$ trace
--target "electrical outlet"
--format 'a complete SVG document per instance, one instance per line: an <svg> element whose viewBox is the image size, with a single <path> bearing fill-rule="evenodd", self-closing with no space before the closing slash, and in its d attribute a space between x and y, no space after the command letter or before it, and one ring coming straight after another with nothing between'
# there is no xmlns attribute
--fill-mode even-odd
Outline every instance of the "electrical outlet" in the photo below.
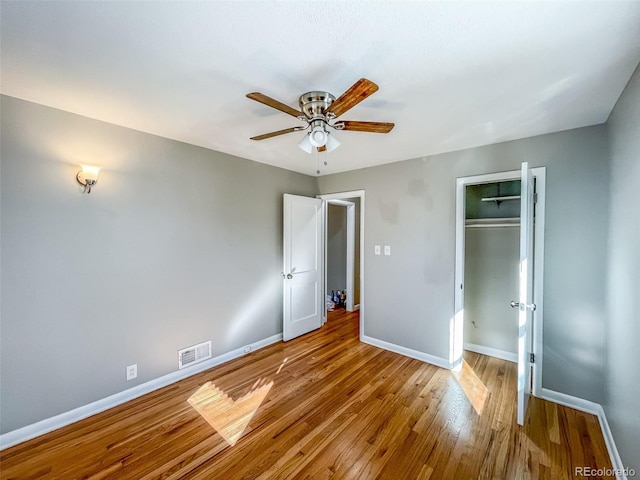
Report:
<svg viewBox="0 0 640 480"><path fill-rule="evenodd" d="M389 245L385 245L384 248L384 255L388 256L391 255L391 247Z"/></svg>
<svg viewBox="0 0 640 480"><path fill-rule="evenodd" d="M245 346L244 349L244 353L249 353L251 350L251 346Z"/></svg>
<svg viewBox="0 0 640 480"><path fill-rule="evenodd" d="M379 245L375 245L374 248L374 254L376 255L380 255L381 253L381 246Z"/></svg>
<svg viewBox="0 0 640 480"><path fill-rule="evenodd" d="M137 364L135 364L126 367L126 380L129 381L134 379L137 378Z"/></svg>

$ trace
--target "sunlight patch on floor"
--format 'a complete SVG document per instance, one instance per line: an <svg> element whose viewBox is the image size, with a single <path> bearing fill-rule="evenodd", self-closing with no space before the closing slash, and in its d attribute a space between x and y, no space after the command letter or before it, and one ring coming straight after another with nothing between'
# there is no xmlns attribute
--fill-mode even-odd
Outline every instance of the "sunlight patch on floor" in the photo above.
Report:
<svg viewBox="0 0 640 480"><path fill-rule="evenodd" d="M208 382L203 385L188 399L188 403L219 433L229 445L233 446L242 436L250 422L272 387L274 382L265 383L260 379L247 394L235 400L232 399L212 382Z"/></svg>
<svg viewBox="0 0 640 480"><path fill-rule="evenodd" d="M459 371L453 371L452 374L461 387L467 398L472 405L477 414L481 415L486 401L488 397L489 393L488 389L465 360L462 360L462 364Z"/></svg>
<svg viewBox="0 0 640 480"><path fill-rule="evenodd" d="M276 375L279 374L282 369L284 365L288 360L288 357L284 359L278 369L276 373Z"/></svg>

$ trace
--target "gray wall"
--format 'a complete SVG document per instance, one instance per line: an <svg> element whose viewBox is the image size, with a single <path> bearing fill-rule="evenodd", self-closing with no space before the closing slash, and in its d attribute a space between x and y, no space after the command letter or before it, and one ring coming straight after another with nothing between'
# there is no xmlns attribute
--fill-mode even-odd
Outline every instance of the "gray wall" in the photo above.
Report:
<svg viewBox="0 0 640 480"><path fill-rule="evenodd" d="M517 354L518 326L518 310L510 307L509 301L518 299L519 265L519 226L503 227L467 228L465 238L465 260L464 341L469 343Z"/></svg>
<svg viewBox="0 0 640 480"><path fill-rule="evenodd" d="M1 106L1 378L1 432L6 432L99 399L176 370L178 349L212 338L214 356L282 332L281 270L282 266L282 193L317 194L314 178L154 136L3 96ZM103 165L98 184L89 196L81 194L75 178L80 161ZM125 365L138 363L138 379L125 382Z"/></svg>
<svg viewBox="0 0 640 480"><path fill-rule="evenodd" d="M365 335L440 357L449 358L449 326L454 313L455 186L456 177L519 169L521 162L528 161L532 167L547 166L547 199L545 243L544 387L600 403L604 400L605 330L606 309L605 289L609 170L607 128L601 125L427 157L318 178L321 193L366 189L365 222ZM374 244L391 245L392 256L374 256Z"/></svg>
<svg viewBox="0 0 640 480"><path fill-rule="evenodd" d="M607 397L605 403L606 414L624 465L640 473L640 461L637 454L640 443L640 408L637 403L640 398L640 375L638 367L638 345L640 339L640 222L638 185L640 180L640 69L637 69L618 102L608 122L610 138L611 168L611 194L609 241L608 314L607 332L608 352L605 372L606 376Z"/></svg>

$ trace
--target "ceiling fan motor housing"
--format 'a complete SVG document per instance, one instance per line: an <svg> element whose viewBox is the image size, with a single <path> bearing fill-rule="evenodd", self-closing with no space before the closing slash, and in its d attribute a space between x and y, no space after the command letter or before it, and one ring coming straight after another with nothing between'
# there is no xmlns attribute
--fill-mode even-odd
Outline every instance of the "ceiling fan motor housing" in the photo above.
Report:
<svg viewBox="0 0 640 480"><path fill-rule="evenodd" d="M300 96L299 103L301 109L308 121L311 128L309 135L309 140L312 145L316 147L321 147L326 145L328 138L328 134L326 130L326 125L328 121L325 113L336 98L328 92L316 91L311 91Z"/></svg>
<svg viewBox="0 0 640 480"><path fill-rule="evenodd" d="M309 120L318 119L324 119L326 110L328 109L335 100L334 96L327 92L317 91L313 91L301 95L299 99L299 104L302 111Z"/></svg>

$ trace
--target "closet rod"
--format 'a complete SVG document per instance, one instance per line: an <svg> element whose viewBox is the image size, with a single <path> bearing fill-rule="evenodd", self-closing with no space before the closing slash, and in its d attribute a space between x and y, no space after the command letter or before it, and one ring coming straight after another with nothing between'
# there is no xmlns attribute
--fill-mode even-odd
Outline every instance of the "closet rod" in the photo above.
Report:
<svg viewBox="0 0 640 480"><path fill-rule="evenodd" d="M469 228L477 228L500 227L520 227L520 217L510 217L508 218L496 218L474 219L466 219L465 226Z"/></svg>

